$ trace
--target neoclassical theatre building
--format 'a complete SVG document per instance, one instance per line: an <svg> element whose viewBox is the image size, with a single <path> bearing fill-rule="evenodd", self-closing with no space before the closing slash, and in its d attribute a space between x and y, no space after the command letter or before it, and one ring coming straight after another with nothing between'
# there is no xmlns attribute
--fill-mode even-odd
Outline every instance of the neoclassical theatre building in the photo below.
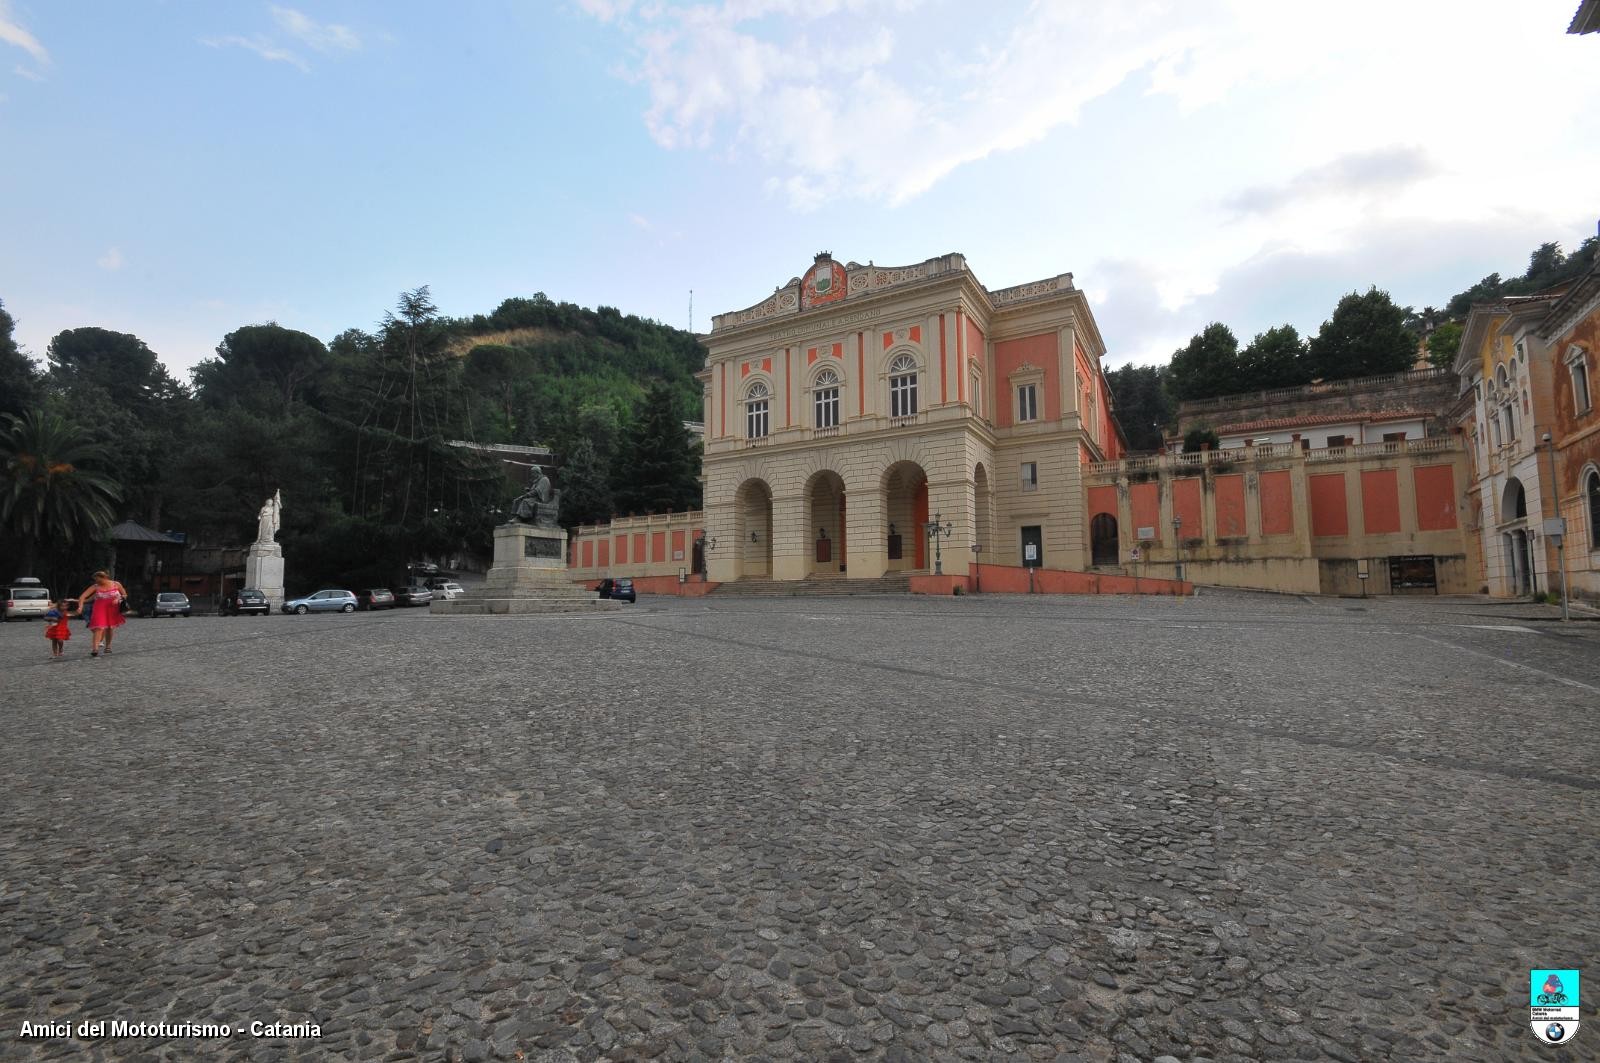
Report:
<svg viewBox="0 0 1600 1063"><path fill-rule="evenodd" d="M1081 470L1085 463L1118 458L1124 448L1099 360L1106 350L1087 301L1068 273L1001 290L988 291L958 253L899 268L841 262L822 252L803 273L751 308L718 315L706 340L704 457L706 570L712 583L745 579L876 578L902 572L932 572L937 552L947 571L964 572L971 561L1081 569L1088 563ZM935 518L949 533L932 542L923 528Z"/></svg>

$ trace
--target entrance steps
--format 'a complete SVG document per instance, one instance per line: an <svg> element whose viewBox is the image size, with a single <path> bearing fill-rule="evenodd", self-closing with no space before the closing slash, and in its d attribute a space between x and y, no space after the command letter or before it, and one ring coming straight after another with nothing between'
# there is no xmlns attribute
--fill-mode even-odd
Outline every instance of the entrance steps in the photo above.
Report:
<svg viewBox="0 0 1600 1063"><path fill-rule="evenodd" d="M801 580L743 579L718 585L710 593L717 597L772 597L910 594L910 573L893 573L881 577L868 579L854 579L838 576L816 576Z"/></svg>

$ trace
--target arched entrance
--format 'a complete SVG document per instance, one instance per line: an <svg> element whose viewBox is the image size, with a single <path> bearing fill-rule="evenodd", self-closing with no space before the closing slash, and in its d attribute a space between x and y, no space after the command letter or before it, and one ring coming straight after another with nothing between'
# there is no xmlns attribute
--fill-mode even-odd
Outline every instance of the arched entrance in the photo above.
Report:
<svg viewBox="0 0 1600 1063"><path fill-rule="evenodd" d="M927 541L923 530L929 516L927 475L918 463L902 460L890 466L883 475L882 488L885 504L887 552L887 572L927 570Z"/></svg>
<svg viewBox="0 0 1600 1063"><path fill-rule="evenodd" d="M772 572L772 495L770 487L762 479L752 479L744 482L736 491L734 500L735 520L735 542L733 552L737 562L736 578L750 577L769 578Z"/></svg>
<svg viewBox="0 0 1600 1063"><path fill-rule="evenodd" d="M980 549L974 550L975 560L981 563L985 560L984 555L991 552L993 539L991 490L988 475L985 467L981 462L976 464L974 471L974 516L973 545Z"/></svg>
<svg viewBox="0 0 1600 1063"><path fill-rule="evenodd" d="M1527 514L1525 493L1523 486L1518 478L1512 477L1507 482L1502 494L1500 517L1501 522L1505 523L1520 518L1526 518Z"/></svg>
<svg viewBox="0 0 1600 1063"><path fill-rule="evenodd" d="M1117 520L1112 514L1102 512L1092 518L1090 527L1091 549L1091 563L1096 566L1114 566L1120 563L1120 554Z"/></svg>
<svg viewBox="0 0 1600 1063"><path fill-rule="evenodd" d="M1500 525L1504 530L1502 536L1502 568L1506 593L1515 596L1530 594L1533 590L1533 572L1531 543L1526 525L1527 511L1525 489L1518 478L1512 477L1507 480L1501 494L1499 512Z"/></svg>
<svg viewBox="0 0 1600 1063"><path fill-rule="evenodd" d="M809 544L807 550L807 572L819 575L832 575L846 572L845 491L844 483L839 474L829 469L814 474L806 485L804 493L806 529L804 538Z"/></svg>

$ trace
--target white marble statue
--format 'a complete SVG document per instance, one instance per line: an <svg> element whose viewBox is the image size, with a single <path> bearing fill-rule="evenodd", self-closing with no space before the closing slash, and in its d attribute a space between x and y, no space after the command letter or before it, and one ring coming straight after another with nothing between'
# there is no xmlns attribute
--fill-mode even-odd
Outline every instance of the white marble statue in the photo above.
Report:
<svg viewBox="0 0 1600 1063"><path fill-rule="evenodd" d="M281 488L263 506L258 515L258 544L270 544L275 541L275 537L281 525Z"/></svg>

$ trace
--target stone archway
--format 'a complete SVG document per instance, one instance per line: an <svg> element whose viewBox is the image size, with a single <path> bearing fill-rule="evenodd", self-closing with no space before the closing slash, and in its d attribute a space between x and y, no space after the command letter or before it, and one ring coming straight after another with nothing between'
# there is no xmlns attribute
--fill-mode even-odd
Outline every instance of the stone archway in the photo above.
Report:
<svg viewBox="0 0 1600 1063"><path fill-rule="evenodd" d="M885 534L888 548L887 571L925 571L928 567L927 554L928 544L923 529L929 518L927 474L921 465L914 461L902 460L891 464L882 475L881 488L884 500Z"/></svg>
<svg viewBox="0 0 1600 1063"><path fill-rule="evenodd" d="M807 573L817 575L834 575L847 572L845 507L846 494L844 481L838 473L830 470L816 472L807 482L803 494L805 506L805 532Z"/></svg>
<svg viewBox="0 0 1600 1063"><path fill-rule="evenodd" d="M1500 511L1500 521L1504 523L1527 517L1526 498L1523 486L1518 478L1512 477L1507 480L1502 493Z"/></svg>
<svg viewBox="0 0 1600 1063"><path fill-rule="evenodd" d="M772 578L772 557L773 507L771 487L762 479L751 479L743 482L736 491L734 497L734 540L732 552L735 562L735 578Z"/></svg>
<svg viewBox="0 0 1600 1063"><path fill-rule="evenodd" d="M987 471L983 463L979 462L974 467L974 525L972 545L979 548L973 551L975 560L980 563L984 562L984 556L993 550L993 507L992 492Z"/></svg>

